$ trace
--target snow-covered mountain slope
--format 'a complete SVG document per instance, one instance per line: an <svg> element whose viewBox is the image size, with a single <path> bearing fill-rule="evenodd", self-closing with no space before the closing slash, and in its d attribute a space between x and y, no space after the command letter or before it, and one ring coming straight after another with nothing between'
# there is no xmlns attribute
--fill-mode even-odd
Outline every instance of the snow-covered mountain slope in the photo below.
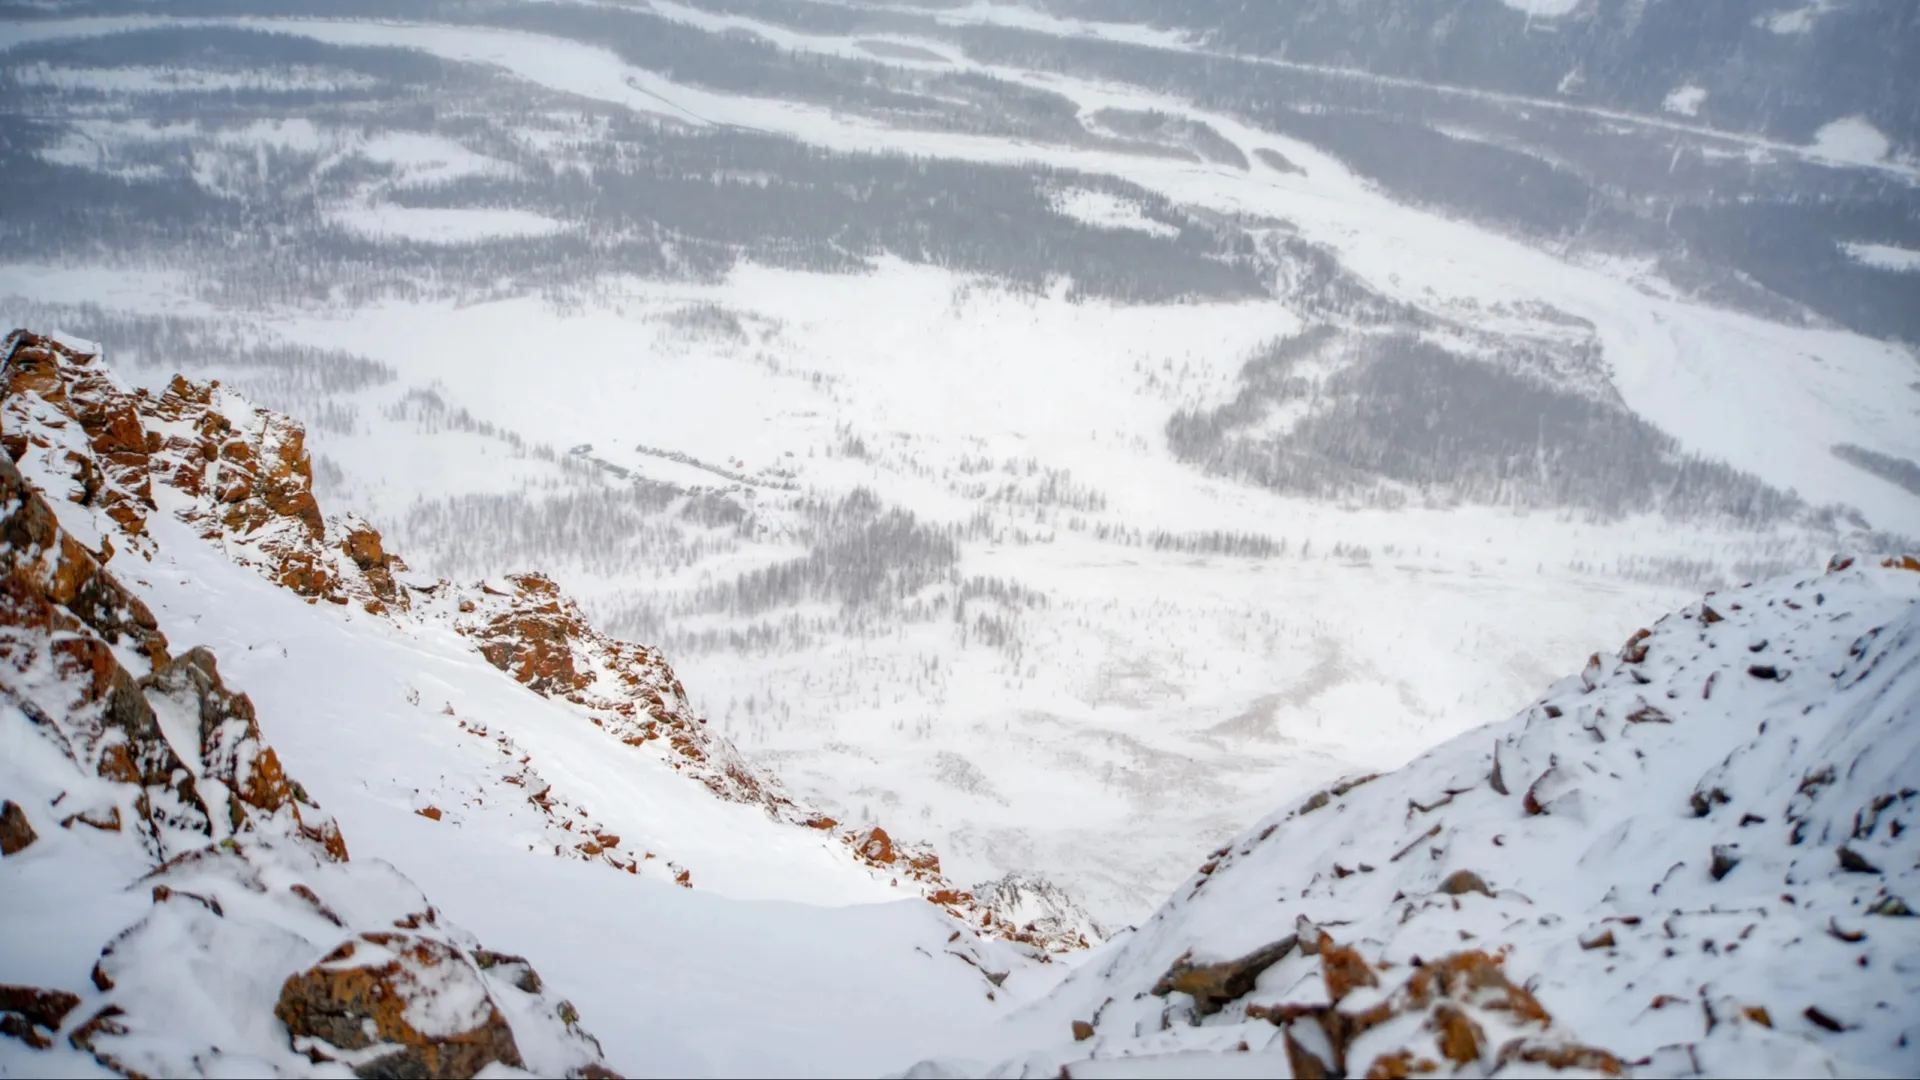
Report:
<svg viewBox="0 0 1920 1080"><path fill-rule="evenodd" d="M0 554L5 574L0 619L0 796L0 974L0 1074L296 1075L339 1062L363 1075L464 1075L502 1066L542 1075L605 1076L599 1045L579 1028L573 1006L548 994L525 959L485 949L473 935L446 921L410 881L378 858L350 860L343 835L263 740L250 698L227 687L213 653L197 646L175 657L152 612L97 562L10 460L0 460Z"/></svg>
<svg viewBox="0 0 1920 1080"><path fill-rule="evenodd" d="M273 1018L280 982L300 970L279 926L307 936L317 964L333 943L294 913L248 899L252 871L223 870L221 842L263 784L268 810L287 805L273 834L344 853L334 819L354 838L355 863L388 871L313 869L314 856L247 854L277 888L282 878L316 891L354 932L387 933L387 922L432 939L378 942L391 977L466 1004L480 991L427 970L466 971L478 956L468 925L513 954L537 954L554 997L522 1001L495 986L526 1067L547 1076L599 1060L565 1015L609 1034L605 1060L623 1072L778 1075L811 1071L874 1073L901 1065L930 1047L937 1034L983 1024L1046 981L1044 951L1081 944L1096 928L1043 882L975 897L941 877L938 858L879 829L838 827L784 795L703 726L657 653L598 634L539 576L462 587L417 580L352 519L322 520L306 483L300 428L216 388L178 381L164 395L121 389L90 353L23 332L9 338L0 438L49 524L59 516L64 559L94 567L104 555L127 586L98 612L105 628L135 635L107 655L133 670L156 624L204 648L149 679L154 695L216 678L254 693L248 704L220 706L258 726L209 744L193 805L187 795L97 791L55 767L77 735L34 732L29 716L62 714L39 694L36 659L69 647L58 637L20 653L5 687L29 709L15 710L1 795L20 809L7 811L8 847L20 821L41 838L1 862L9 932L1 944L8 980L59 992L21 999L27 1042L0 1045L0 1066L9 1075L68 1068L30 1048L73 1033L82 1013L59 993L91 1000L86 971L101 944L139 913L123 889L165 858L187 853L169 888L205 896L244 930L165 924L209 943L196 977L226 996L206 1007L152 1001L175 997L153 962L160 941L117 984L144 988L118 1066L149 1073L190 1072L195 1045L214 1045L288 1071L286 1032ZM235 822L186 839L149 842L146 863L88 860L88 822L127 837L160 805L168 820L210 818ZM147 763L168 792L192 790L167 776L169 746L186 745L192 718L155 698L160 733ZM724 1034L733 1008L758 1007L779 1039L742 1043ZM60 569L54 579L83 614L106 602ZM291 797L323 803L335 815L295 817ZM427 1066L429 1072L470 1073L476 1062ZM354 970L345 953L315 970ZM43 565L9 532L23 565ZM510 965L504 983L539 984Z"/></svg>
<svg viewBox="0 0 1920 1080"><path fill-rule="evenodd" d="M463 587L444 581L415 582L371 527L351 516L326 520L312 493L303 428L222 388L177 378L159 395L123 389L92 353L20 331L7 340L4 445L28 475L65 502L84 545L111 558L115 542L150 561L163 546L177 563L223 556L311 603L346 608L322 621L348 620L359 634L325 635L299 658L277 640L285 670L263 678L271 702L285 692L293 715L338 711L326 724L287 732L325 761L341 732L381 720L392 709L436 714L439 740L483 747L479 772L430 782L423 772L445 763L414 760L412 809L455 828L493 818L510 832L535 828L535 846L636 874L654 859L679 885L712 884L729 895L783 897L819 902L891 899L899 888L928 897L974 928L1031 944L1062 948L1085 945L1077 931L1055 935L1007 918L942 876L938 857L924 845L897 844L881 827L853 829L793 802L771 775L750 765L693 710L676 675L656 651L600 634L553 583L534 573ZM433 638L456 646L465 667L478 658L552 704L508 699L546 719L531 730L460 698L457 685L427 678L419 657L395 657L364 645L362 638ZM215 625L257 653L263 626L284 624L215 589L203 573L175 575L141 568L133 579L156 606L189 614L211 640ZM353 693L307 696L345 671L356 672ZM571 738L565 749L538 750L558 726ZM490 671L475 691L483 701L500 696ZM365 785L359 762L343 763ZM671 771L694 783L658 779ZM363 695L392 700L370 707Z"/></svg>
<svg viewBox="0 0 1920 1080"><path fill-rule="evenodd" d="M1356 776L1288 806L1213 853L1158 913L1079 967L1048 1000L1008 1024L1001 1047L1038 1047L990 1070L996 1076L1400 1076L1453 1068L1520 1076L1549 1068L1642 1075L1911 1075L1920 1064L1920 828L1920 558L1836 558L1825 574L1712 594L1642 630L1509 720L1459 736L1386 776ZM920 1066L915 1076L987 1070L950 1062Z"/></svg>

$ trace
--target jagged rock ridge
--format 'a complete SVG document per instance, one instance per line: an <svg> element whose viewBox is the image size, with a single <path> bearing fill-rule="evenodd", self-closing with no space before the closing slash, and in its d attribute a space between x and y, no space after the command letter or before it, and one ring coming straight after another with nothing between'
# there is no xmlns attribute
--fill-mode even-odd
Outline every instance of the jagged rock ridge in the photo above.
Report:
<svg viewBox="0 0 1920 1080"><path fill-rule="evenodd" d="M176 657L149 609L108 573L10 459L0 458L0 693L9 705L0 777L6 823L0 875L41 901L34 929L64 949L99 942L91 970L73 969L59 987L0 985L0 1033L50 1055L80 1054L124 1076L211 1074L305 1075L336 1061L361 1076L472 1075L497 1064L553 1075L607 1076L597 1043L570 1020L571 1008L546 996L525 961L486 952L469 934L446 924L414 886L383 862L351 863L339 828L286 773L262 738L250 699L224 684L212 653L196 647ZM68 1072L77 1064L46 1060L47 1070Z"/></svg>

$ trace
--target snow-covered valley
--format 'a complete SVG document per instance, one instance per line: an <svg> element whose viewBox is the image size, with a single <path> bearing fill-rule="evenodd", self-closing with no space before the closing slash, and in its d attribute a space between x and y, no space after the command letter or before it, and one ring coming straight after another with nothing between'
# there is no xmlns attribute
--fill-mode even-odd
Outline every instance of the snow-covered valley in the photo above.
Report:
<svg viewBox="0 0 1920 1080"><path fill-rule="evenodd" d="M652 1074L870 1074L907 1067L1057 1071L1078 1056L1229 1049L1265 1020L1185 1036L1039 1049L1095 1007L1077 951L1056 957L1006 936L1042 910L1094 936L1145 923L1208 850L1339 777L1393 769L1524 704L1654 618L1706 592L1817 569L1836 551L1909 552L1920 533L1920 374L1907 329L1920 281L1886 252L1920 248L1910 140L1858 118L1879 152L1836 150L1838 115L1807 135L1740 125L1719 83L1683 98L1691 111L1504 91L1225 48L1175 19L1091 22L1077 4L678 3L182 5L170 13L88 0L0 21L0 321L54 332L158 400L177 373L220 384L303 424L314 496L371 524L408 565L396 588L488 580L478 615L435 592L404 616L301 603L177 522L163 492L142 548L103 560L177 642L207 645L260 708L259 731L360 851L390 861L453 920L565 988L614 1069ZM469 641L493 603L532 611L546 594L507 580L532 570L580 605L564 623L660 650L720 755L786 793L769 802L607 739L621 646L598 644L589 704L531 696ZM1532 986L1579 1038L1633 1060L1653 1053L1602 1015ZM869 855L872 828L936 853L935 876L903 877ZM963 962L946 957L941 890L969 890L956 913L992 916ZM781 1034L738 1045L704 1013L722 999ZM1374 131L1437 156L1428 176L1383 164ZM560 812L523 802L528 778L569 799ZM601 855L567 858L575 809ZM1897 1058L1834 1049L1832 1060L1898 1071ZM1065 990L983 1034L1073 968ZM52 961L1 981L63 985ZM560 895L579 896L575 917L529 916ZM1528 974L1562 962L1510 940ZM701 973L674 983L633 977L652 967Z"/></svg>

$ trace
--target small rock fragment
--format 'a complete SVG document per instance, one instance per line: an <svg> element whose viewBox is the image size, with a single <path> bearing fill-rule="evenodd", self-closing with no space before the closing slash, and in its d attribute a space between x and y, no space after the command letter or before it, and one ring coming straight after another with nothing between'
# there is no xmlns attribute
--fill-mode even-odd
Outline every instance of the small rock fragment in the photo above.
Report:
<svg viewBox="0 0 1920 1080"><path fill-rule="evenodd" d="M1724 879L1741 861L1732 845L1713 845L1709 870L1711 877L1716 881Z"/></svg>
<svg viewBox="0 0 1920 1080"><path fill-rule="evenodd" d="M1816 1006L1810 1006L1802 1013L1808 1021L1828 1031L1838 1033L1848 1030L1847 1025L1825 1013Z"/></svg>
<svg viewBox="0 0 1920 1080"><path fill-rule="evenodd" d="M1623 661L1629 664L1639 664L1645 661L1648 654L1649 649L1646 643L1651 636L1651 631L1643 627L1631 636L1621 650L1620 657Z"/></svg>
<svg viewBox="0 0 1920 1080"><path fill-rule="evenodd" d="M1839 940L1850 944L1857 943L1865 940L1867 935L1862 931L1848 931L1841 928L1838 924L1836 918L1830 918L1828 930L1829 935Z"/></svg>
<svg viewBox="0 0 1920 1080"><path fill-rule="evenodd" d="M1856 873L1879 874L1882 870L1848 847L1843 844L1837 851L1838 863L1843 870Z"/></svg>
<svg viewBox="0 0 1920 1080"><path fill-rule="evenodd" d="M1438 889L1441 894L1457 896L1470 892L1476 892L1490 897L1492 893L1485 881L1473 871L1462 869L1452 873L1442 882Z"/></svg>
<svg viewBox="0 0 1920 1080"><path fill-rule="evenodd" d="M12 856L34 843L37 837L23 809L13 801L9 800L0 805L0 856Z"/></svg>
<svg viewBox="0 0 1920 1080"><path fill-rule="evenodd" d="M1916 914L1900 897L1887 893L1867 909L1867 914L1894 917L1912 917Z"/></svg>

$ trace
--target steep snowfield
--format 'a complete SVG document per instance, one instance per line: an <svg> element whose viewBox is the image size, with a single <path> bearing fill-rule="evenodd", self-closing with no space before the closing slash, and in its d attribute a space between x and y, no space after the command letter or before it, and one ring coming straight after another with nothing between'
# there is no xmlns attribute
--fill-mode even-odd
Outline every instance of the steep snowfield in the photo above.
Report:
<svg viewBox="0 0 1920 1080"><path fill-rule="evenodd" d="M226 392L177 380L164 395L127 394L89 354L24 333L8 339L4 422L12 512L52 535L4 531L9 564L50 578L45 590L98 627L92 663L128 666L152 702L145 728L129 722L116 674L74 698L68 616L35 617L15 598L5 613L7 724L0 775L8 850L0 869L4 977L54 991L25 1002L0 994L0 1008L40 1022L25 1043L0 1039L0 1075L89 1068L84 1050L110 1066L166 1075L205 1069L308 1071L302 1022L285 1000L322 1002L362 966L420 991L405 1016L425 1037L494 1030L490 1001L519 1040L489 1059L553 1076L601 1059L574 1024L600 1022L610 1065L638 1075L873 1073L911 1061L937 1034L983 1024L1048 978L1038 949L978 935L1038 938L1001 919L1000 908L1030 924L1076 919L1042 888L975 900L946 886L931 852L812 817L693 721L671 670L647 652L574 624L579 612L537 577L473 587L418 583L352 518L324 524L306 486L301 429ZM543 985L440 916L442 910L498 947L554 957ZM156 913L113 947L88 992L88 965L156 882ZM739 1007L764 1011L769 1039L743 1043L730 1036ZM68 565L96 570L103 554L126 584L86 584ZM380 937L338 956L326 925ZM205 649L171 662L154 624ZM139 784L122 780L119 745L131 745ZM198 765L198 795L175 760ZM254 693L236 704L219 680ZM443 1059L429 1073L472 1074ZM37 836L17 848L18 819Z"/></svg>
<svg viewBox="0 0 1920 1080"><path fill-rule="evenodd" d="M1715 594L1662 619L1510 719L1457 737L1384 777L1354 777L1273 814L1212 855L1153 917L1088 960L1046 1001L1008 1023L1001 1047L1046 1046L991 1069L993 1075L1289 1075L1317 1061L1351 1075L1376 1075L1393 1053L1478 1067L1555 1060L1635 1065L1637 1075L1911 1075L1920 1064L1920 829L1920 559L1837 559L1826 574ZM986 1070L987 1066L922 1065L917 1076Z"/></svg>

